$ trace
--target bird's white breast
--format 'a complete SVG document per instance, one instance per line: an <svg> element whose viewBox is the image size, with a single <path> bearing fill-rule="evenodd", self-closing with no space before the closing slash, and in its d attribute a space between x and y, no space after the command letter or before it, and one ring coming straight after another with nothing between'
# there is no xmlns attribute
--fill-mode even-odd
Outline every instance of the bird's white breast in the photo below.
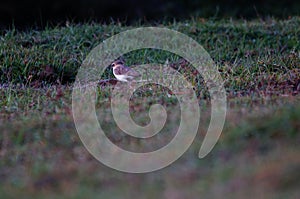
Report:
<svg viewBox="0 0 300 199"><path fill-rule="evenodd" d="M128 80L132 80L134 78L132 76L122 75L115 75L115 77L119 80L124 82L128 82Z"/></svg>

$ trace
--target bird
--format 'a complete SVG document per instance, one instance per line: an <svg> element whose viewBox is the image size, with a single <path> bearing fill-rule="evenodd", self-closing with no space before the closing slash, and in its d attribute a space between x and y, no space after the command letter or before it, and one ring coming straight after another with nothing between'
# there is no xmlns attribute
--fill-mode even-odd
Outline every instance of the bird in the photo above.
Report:
<svg viewBox="0 0 300 199"><path fill-rule="evenodd" d="M122 82L130 82L134 80L136 78L142 75L133 69L126 66L125 67L125 63L121 60L116 60L118 61L114 61L111 65L113 69L113 73L117 80L118 80Z"/></svg>

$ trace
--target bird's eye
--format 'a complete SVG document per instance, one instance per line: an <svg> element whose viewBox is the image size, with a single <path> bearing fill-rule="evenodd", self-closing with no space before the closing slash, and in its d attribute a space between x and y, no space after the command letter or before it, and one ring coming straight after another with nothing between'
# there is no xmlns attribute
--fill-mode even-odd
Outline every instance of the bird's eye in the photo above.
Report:
<svg viewBox="0 0 300 199"><path fill-rule="evenodd" d="M115 63L112 63L111 66L114 67L115 65Z"/></svg>

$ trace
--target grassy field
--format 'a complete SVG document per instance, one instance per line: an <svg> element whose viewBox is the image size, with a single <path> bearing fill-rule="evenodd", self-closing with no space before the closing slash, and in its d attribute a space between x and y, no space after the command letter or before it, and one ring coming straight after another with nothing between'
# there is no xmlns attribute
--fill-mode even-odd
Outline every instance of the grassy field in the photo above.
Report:
<svg viewBox="0 0 300 199"><path fill-rule="evenodd" d="M91 156L80 141L72 117L71 99L72 87L77 71L87 54L103 40L122 31L141 26L124 26L120 24L68 24L62 27L50 27L43 30L1 30L0 39L0 181L0 198L233 198L300 198L300 159L299 155L300 149L300 100L300 17L294 17L288 20L280 21L275 19L246 21L238 21L230 20L218 21L196 18L186 21L154 24L158 27L165 27L185 33L200 43L208 52L217 65L227 91L228 109L225 126L220 139L211 153L203 159L197 159L198 152L207 129L210 117L210 100L200 77L188 79L195 85L201 111L201 122L196 139L187 152L173 164L159 171L146 174L129 174L116 171L104 166ZM146 114L154 100L163 104L171 115L162 135L146 141L138 140L117 131L111 115L109 102L112 85L98 87L98 118L109 138L115 143L129 150L141 151L160 148L169 142L179 123L178 112L178 101L165 95L162 88L152 89L156 95L137 93L131 103L133 119L142 124L148 121ZM178 56L162 51L150 49L144 49L123 55L127 64L165 63L167 58L171 65L193 72L189 65ZM102 78L111 78L113 74L109 70Z"/></svg>

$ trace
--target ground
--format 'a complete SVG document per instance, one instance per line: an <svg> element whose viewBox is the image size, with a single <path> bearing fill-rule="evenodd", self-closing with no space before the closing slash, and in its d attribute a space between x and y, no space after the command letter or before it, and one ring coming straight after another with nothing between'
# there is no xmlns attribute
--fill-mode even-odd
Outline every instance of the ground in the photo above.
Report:
<svg viewBox="0 0 300 199"><path fill-rule="evenodd" d="M84 147L76 131L72 116L72 87L78 68L89 52L103 40L122 31L140 26L124 26L120 24L71 24L59 27L48 27L43 30L30 29L23 31L13 29L1 31L0 56L1 77L0 94L0 196L6 198L144 198L299 198L300 178L299 174L300 108L299 98L300 86L300 19L295 17L287 20L224 20L220 21L198 18L180 22L155 24L156 26L169 28L184 33L196 40L205 48L217 65L226 89L228 110L224 128L218 143L209 155L202 159L197 156L210 119L210 98L200 77L182 58L167 52L150 49L139 50L123 55L127 65L151 63L164 63L168 59L171 66L186 74L193 85L198 98L201 111L201 121L195 141L185 154L178 160L164 169L146 174L129 174L110 169L93 158ZM161 147L171 139L180 118L174 116L179 103L173 96L169 96L164 88L153 86L151 93L147 87L135 94L131 103L132 117L138 123L145 124L150 121L146 114L154 100L164 105L171 115L168 126L163 130L166 135L144 142L130 137L116 131L115 124L111 117L109 101L113 84L98 85L97 94L97 112L100 122L112 141L125 148L132 150L143 150ZM113 78L111 71L107 70L102 79Z"/></svg>

